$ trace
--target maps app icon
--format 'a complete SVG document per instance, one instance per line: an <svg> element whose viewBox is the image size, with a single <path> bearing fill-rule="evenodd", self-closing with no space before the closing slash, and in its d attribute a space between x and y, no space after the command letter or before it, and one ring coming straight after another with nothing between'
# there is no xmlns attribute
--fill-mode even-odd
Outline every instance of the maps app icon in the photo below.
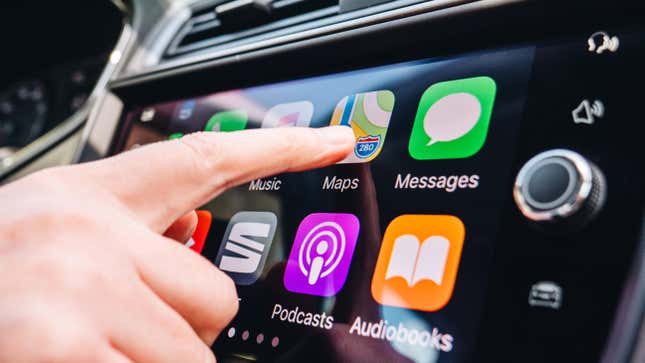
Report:
<svg viewBox="0 0 645 363"><path fill-rule="evenodd" d="M368 162L377 157L381 150L385 139L395 101L395 96L390 90L382 90L373 92L361 93L344 97L337 105L332 116L331 125L342 125L352 127L356 138L356 144L354 152L338 163L359 163Z"/></svg>

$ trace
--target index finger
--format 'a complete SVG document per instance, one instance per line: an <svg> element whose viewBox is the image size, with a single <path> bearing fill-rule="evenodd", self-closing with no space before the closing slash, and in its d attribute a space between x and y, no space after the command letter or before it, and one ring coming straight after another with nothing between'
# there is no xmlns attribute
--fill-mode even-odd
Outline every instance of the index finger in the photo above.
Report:
<svg viewBox="0 0 645 363"><path fill-rule="evenodd" d="M175 220L191 210L207 202L226 189L259 178L285 172L299 171L325 166L341 160L354 148L354 135L350 127L333 126L322 128L301 128L257 129L226 133L214 132L189 134L180 139L148 145L107 159L85 165L92 179L107 189L154 230L160 233L166 230Z"/></svg>

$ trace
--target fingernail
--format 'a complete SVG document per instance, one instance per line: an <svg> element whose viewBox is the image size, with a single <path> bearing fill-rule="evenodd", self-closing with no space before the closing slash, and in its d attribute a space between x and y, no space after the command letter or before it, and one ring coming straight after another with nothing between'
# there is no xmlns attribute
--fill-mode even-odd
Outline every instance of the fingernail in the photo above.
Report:
<svg viewBox="0 0 645 363"><path fill-rule="evenodd" d="M346 144L354 142L354 135L353 131L350 127L344 126L332 126L328 127L317 129L322 139L328 144L335 145L342 144Z"/></svg>

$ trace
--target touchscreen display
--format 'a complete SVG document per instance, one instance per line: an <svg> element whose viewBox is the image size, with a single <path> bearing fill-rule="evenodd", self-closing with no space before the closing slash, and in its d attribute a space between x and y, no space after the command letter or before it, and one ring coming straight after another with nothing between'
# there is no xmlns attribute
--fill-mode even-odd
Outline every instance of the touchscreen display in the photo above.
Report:
<svg viewBox="0 0 645 363"><path fill-rule="evenodd" d="M254 360L372 362L466 362L478 336L487 329L479 324L500 217L500 201L508 198L512 178L510 172L534 54L533 46L467 54L453 58L427 59L223 92L148 106L131 108L117 146L121 150L198 131L225 132L264 127L319 127L341 124L352 128L356 136L356 149L338 164L318 170L267 177L235 188L200 208L200 224L191 246L234 279L240 298L240 312L214 344L218 357L235 356Z"/></svg>

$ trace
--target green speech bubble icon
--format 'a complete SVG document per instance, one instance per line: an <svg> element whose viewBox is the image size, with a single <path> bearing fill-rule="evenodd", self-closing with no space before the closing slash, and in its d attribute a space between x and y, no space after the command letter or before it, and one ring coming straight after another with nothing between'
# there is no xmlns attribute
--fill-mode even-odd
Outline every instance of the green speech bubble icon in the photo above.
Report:
<svg viewBox="0 0 645 363"><path fill-rule="evenodd" d="M431 85L423 94L419 104L408 146L409 153L415 159L420 160L466 158L476 154L483 146L486 139L496 93L496 83L491 77L475 77L441 82Z"/></svg>

